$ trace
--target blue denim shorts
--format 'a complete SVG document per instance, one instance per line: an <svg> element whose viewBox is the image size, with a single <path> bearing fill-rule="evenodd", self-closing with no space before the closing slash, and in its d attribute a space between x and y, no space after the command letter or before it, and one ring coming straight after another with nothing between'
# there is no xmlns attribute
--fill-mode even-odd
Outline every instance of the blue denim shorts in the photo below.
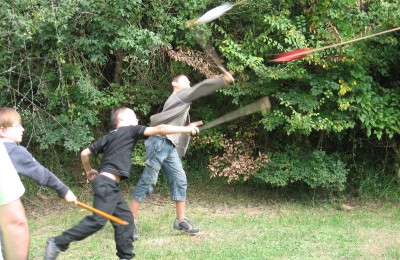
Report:
<svg viewBox="0 0 400 260"><path fill-rule="evenodd" d="M187 180L185 171L183 169L182 163L175 147L169 139L159 136L151 136L145 141L146 153L146 164L142 175L133 193L132 198L137 201L142 202L153 192L157 182L158 176L160 169L166 175L170 189L171 200L176 201L186 201Z"/></svg>

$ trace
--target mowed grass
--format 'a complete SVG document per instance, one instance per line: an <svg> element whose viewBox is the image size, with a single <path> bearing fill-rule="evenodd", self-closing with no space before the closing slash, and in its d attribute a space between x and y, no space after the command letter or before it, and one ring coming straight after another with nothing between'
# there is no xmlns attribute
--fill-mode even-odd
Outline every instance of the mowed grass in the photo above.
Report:
<svg viewBox="0 0 400 260"><path fill-rule="evenodd" d="M199 235L190 235L171 229L176 214L174 205L168 198L168 192L155 193L143 205L140 212L139 221L140 240L135 242L136 259L309 259L400 259L400 208L397 203L373 202L353 202L351 209L344 209L341 202L325 201L312 201L281 198L266 193L257 194L250 189L230 188L220 188L212 186L191 191L187 208L187 216L201 228ZM31 233L31 242L30 259L43 259L45 245L48 238L59 234L64 230L76 224L89 212L51 198L47 201L30 202L27 207ZM107 224L104 229L82 241L72 243L69 250L60 254L59 259L116 259L112 225ZM89 196L85 202L91 205L91 200ZM126 198L130 199L127 192Z"/></svg>

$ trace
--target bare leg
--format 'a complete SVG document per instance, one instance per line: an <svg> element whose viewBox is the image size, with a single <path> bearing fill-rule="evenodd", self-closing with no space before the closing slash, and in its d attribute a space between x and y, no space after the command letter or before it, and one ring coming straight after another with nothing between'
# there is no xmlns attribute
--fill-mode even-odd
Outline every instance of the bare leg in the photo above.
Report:
<svg viewBox="0 0 400 260"><path fill-rule="evenodd" d="M199 232L199 228L193 225L185 216L185 201L175 201L176 205L176 212L177 218L174 223L173 228L175 229L184 231L191 234L195 234Z"/></svg>
<svg viewBox="0 0 400 260"><path fill-rule="evenodd" d="M137 221L137 217L138 213L141 203L135 200L132 200L131 208L133 216L134 216L134 220Z"/></svg>
<svg viewBox="0 0 400 260"><path fill-rule="evenodd" d="M180 221L184 219L185 217L185 201L175 201L176 205L176 219Z"/></svg>
<svg viewBox="0 0 400 260"><path fill-rule="evenodd" d="M23 260L28 259L29 253L29 245L30 243L28 222L26 218L25 210L22 203L20 199L17 200L2 206L0 206L0 224L2 231L2 237L5 255L5 259L19 259Z"/></svg>

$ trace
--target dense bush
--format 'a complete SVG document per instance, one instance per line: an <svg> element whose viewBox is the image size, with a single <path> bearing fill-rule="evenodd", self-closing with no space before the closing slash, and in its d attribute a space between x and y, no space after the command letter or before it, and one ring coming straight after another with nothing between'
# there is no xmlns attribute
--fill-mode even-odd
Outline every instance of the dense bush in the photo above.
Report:
<svg viewBox="0 0 400 260"><path fill-rule="evenodd" d="M376 152L368 161L384 161L387 166L379 175L379 180L396 178L400 163L399 149L400 117L399 31L351 44L314 53L301 60L280 64L269 62L275 54L299 48L318 48L383 31L400 26L400 6L397 1L358 1L352 0L324 1L246 1L210 24L189 28L184 23L215 7L215 3L203 0L130 1L80 0L76 1L6 0L0 3L0 89L1 93L0 106L14 106L22 114L26 130L23 144L31 146L36 151L51 150L43 163L51 165L54 161L63 162L50 157L70 158L93 140L109 131L109 111L117 106L129 106L136 111L143 124L147 124L149 116L158 112L169 93L168 82L172 75L186 73L194 84L206 77L218 76L219 72L213 63L202 51L194 36L200 31L213 44L229 69L235 72L236 84L212 96L192 103L192 118L209 121L267 95L272 103L272 111L262 116L254 116L232 122L208 132L208 138L214 142L208 146L194 142L189 153L188 165L197 157L213 158L224 153L223 148L219 141L222 133L229 139L251 140L256 145L247 153L246 162L256 160L258 153L268 154L269 161L251 178L277 185L285 185L294 181L302 181L313 187L321 186L330 189L343 189L348 171L350 184L361 183L357 176L365 176L357 166L373 150L385 146L390 157ZM299 140L307 140L307 149L299 152ZM141 162L144 154L136 154L133 162ZM72 168L81 167L78 158L73 164ZM329 135L330 142L316 136ZM359 148L371 144L370 150ZM370 138L377 141L369 144ZM369 172L373 169L362 169Z"/></svg>
<svg viewBox="0 0 400 260"><path fill-rule="evenodd" d="M286 186L291 183L298 182L303 182L307 184L312 188L325 188L332 191L344 191L347 177L349 171L345 163L341 160L339 156L335 154L329 155L325 152L321 150L306 151L302 148L293 145L289 145L284 151L272 153L269 155L270 161L263 169L253 175L257 180L279 186Z"/></svg>

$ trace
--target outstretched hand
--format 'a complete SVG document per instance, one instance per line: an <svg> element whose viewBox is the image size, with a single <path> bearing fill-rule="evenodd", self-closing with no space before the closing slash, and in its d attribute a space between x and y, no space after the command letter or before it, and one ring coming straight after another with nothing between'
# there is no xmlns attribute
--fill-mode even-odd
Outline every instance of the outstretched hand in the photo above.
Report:
<svg viewBox="0 0 400 260"><path fill-rule="evenodd" d="M199 133L200 131L198 127L199 126L203 125L203 121L195 121L197 122L190 123L188 126L190 130L190 134L193 135L195 135Z"/></svg>
<svg viewBox="0 0 400 260"><path fill-rule="evenodd" d="M231 71L224 73L224 76L223 77L226 81L227 82L230 84L234 83L235 79L234 81L233 74L235 74Z"/></svg>
<svg viewBox="0 0 400 260"><path fill-rule="evenodd" d="M77 198L74 193L70 190L68 190L68 191L64 198L67 202L71 202L75 204L76 206L77 204Z"/></svg>

